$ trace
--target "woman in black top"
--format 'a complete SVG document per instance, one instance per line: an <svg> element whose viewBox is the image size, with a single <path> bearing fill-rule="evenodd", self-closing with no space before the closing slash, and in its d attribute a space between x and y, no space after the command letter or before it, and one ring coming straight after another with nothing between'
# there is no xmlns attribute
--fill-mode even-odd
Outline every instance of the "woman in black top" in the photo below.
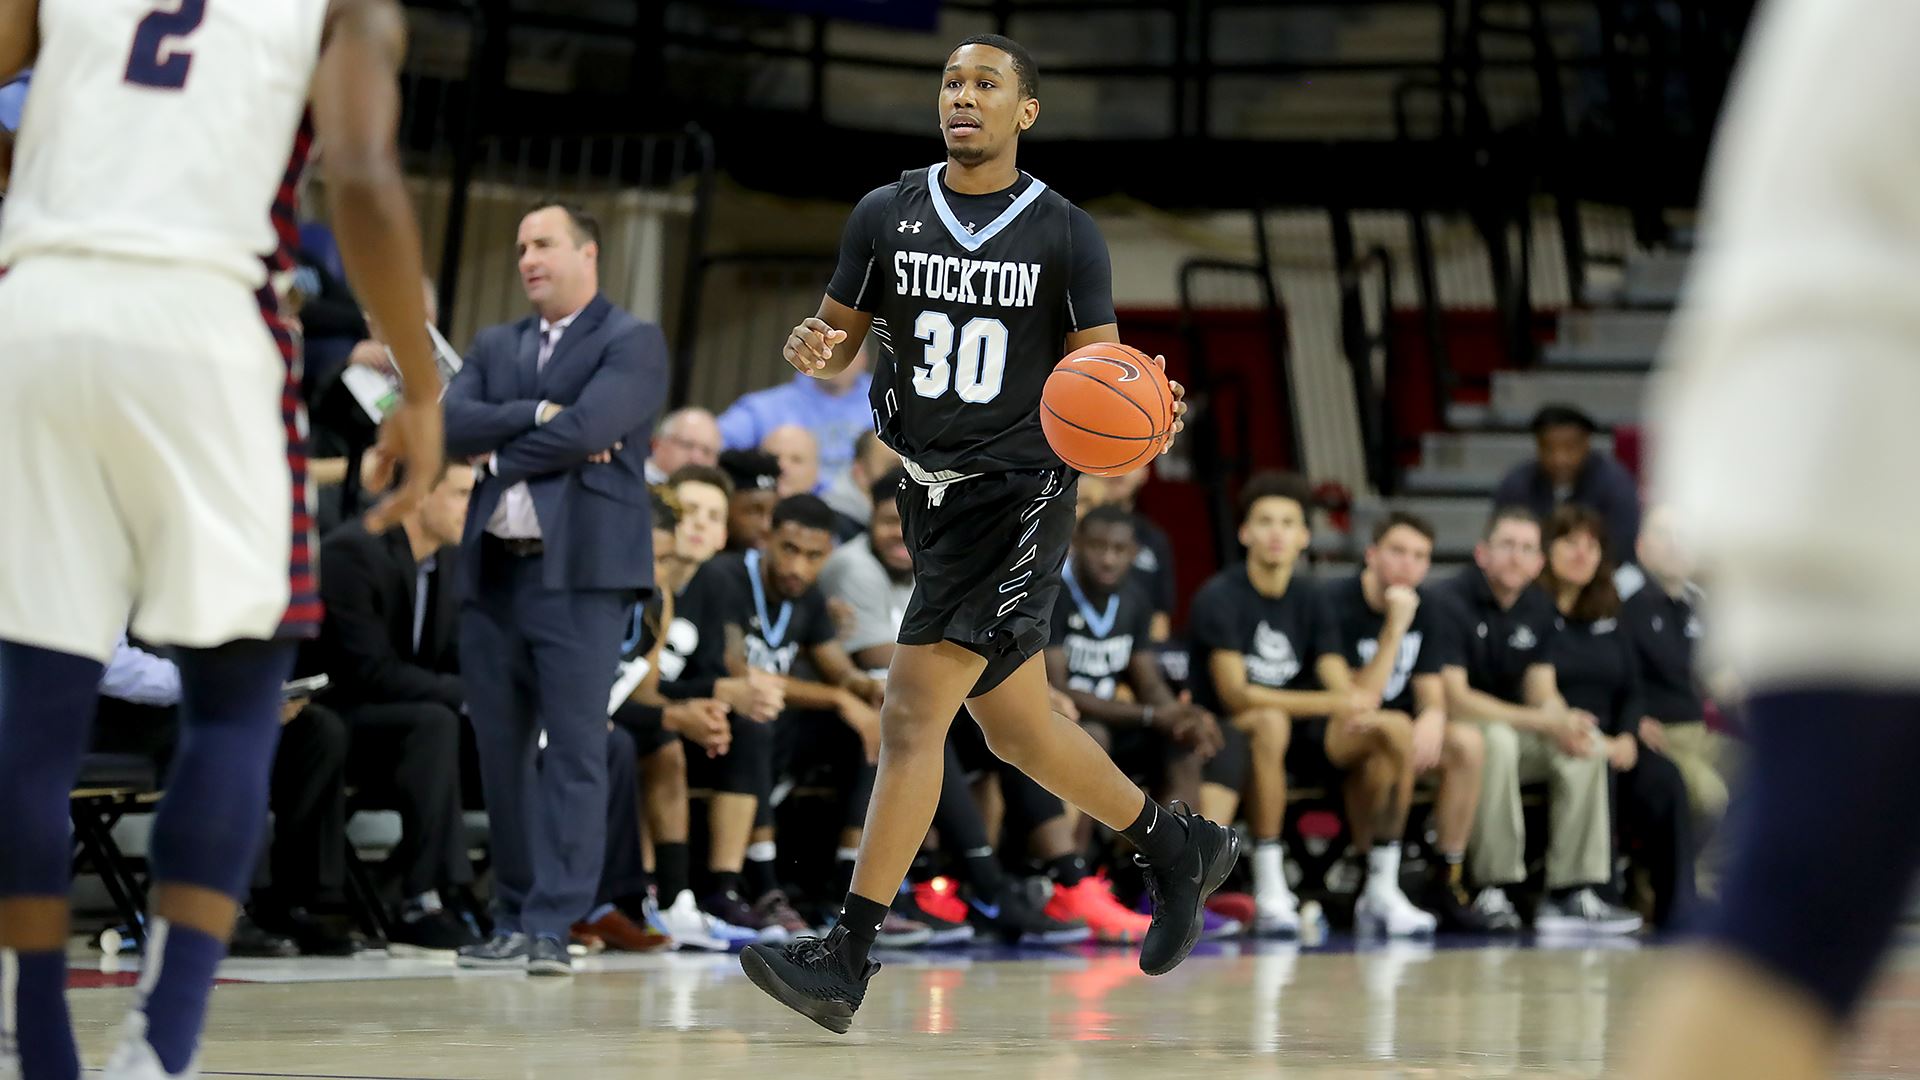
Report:
<svg viewBox="0 0 1920 1080"><path fill-rule="evenodd" d="M1637 876L1644 872L1652 892L1651 922L1665 926L1694 899L1691 825L1683 780L1674 762L1643 744L1637 734L1643 712L1641 679L1633 644L1618 623L1621 603L1604 550L1605 525L1597 513L1569 503L1552 515L1547 532L1547 566L1539 582L1561 613L1560 630L1552 639L1549 654L1561 693L1572 707L1590 712L1599 720L1599 736L1607 740L1609 759L1616 775L1613 804L1615 831L1620 849L1630 857Z"/></svg>

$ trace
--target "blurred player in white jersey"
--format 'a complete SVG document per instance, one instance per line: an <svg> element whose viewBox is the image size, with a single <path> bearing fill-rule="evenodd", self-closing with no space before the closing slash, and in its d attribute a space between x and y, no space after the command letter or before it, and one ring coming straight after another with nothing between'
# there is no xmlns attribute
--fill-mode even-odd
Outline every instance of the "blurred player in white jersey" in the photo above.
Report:
<svg viewBox="0 0 1920 1080"><path fill-rule="evenodd" d="M283 684L299 637L317 626L297 360L270 281L295 233L293 190L315 131L325 142L334 225L357 291L382 326L417 328L390 341L407 386L407 401L388 424L374 473L406 463L406 481L374 515L389 521L435 483L443 452L437 381L423 322L419 240L393 144L405 23L392 0L0 0L0 84L33 67L0 230L0 593L0 1056L0 1079L74 1080L80 1071L65 1002L69 875L67 796L86 747L102 665L128 622L139 639L179 647L183 735L150 841L152 916L139 998L105 1073L116 1080L191 1076L210 990L260 843Z"/></svg>
<svg viewBox="0 0 1920 1080"><path fill-rule="evenodd" d="M1920 430L1912 419L1920 394L1920 38L1920 5L1904 0L1777 0L1762 9L1718 135L1705 201L1704 244L1669 346L1671 364L1657 396L1658 480L1702 561L1718 657L1745 685L1753 765L1731 820L1735 852L1701 950L1655 1001L1632 1067L1638 1077L1798 1077L1830 1074L1834 1049L1895 929L1920 859L1920 561L1912 550L1920 531Z"/></svg>

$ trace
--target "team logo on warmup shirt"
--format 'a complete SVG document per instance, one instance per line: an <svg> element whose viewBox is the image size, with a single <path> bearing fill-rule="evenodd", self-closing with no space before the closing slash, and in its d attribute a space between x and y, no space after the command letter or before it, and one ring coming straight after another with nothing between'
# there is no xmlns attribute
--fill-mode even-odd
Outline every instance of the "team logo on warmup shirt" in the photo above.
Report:
<svg viewBox="0 0 1920 1080"><path fill-rule="evenodd" d="M747 665L751 668L775 673L784 676L790 674L792 666L797 657L800 646L798 642L788 642L777 648L770 646L764 639L757 615L750 621L745 639Z"/></svg>
<svg viewBox="0 0 1920 1080"><path fill-rule="evenodd" d="M1271 687L1281 687L1291 682L1300 672L1302 665L1287 635L1270 627L1263 619L1256 628L1254 642L1254 654L1244 657L1250 679L1256 683Z"/></svg>
<svg viewBox="0 0 1920 1080"><path fill-rule="evenodd" d="M1531 650L1539 644L1538 638L1528 626L1520 625L1510 637L1508 643L1510 648L1522 651Z"/></svg>

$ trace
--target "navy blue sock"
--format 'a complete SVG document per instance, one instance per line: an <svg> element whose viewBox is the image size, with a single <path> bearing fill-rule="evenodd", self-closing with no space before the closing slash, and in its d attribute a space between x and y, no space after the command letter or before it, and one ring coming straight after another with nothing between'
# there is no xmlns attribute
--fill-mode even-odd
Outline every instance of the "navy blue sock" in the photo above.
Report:
<svg viewBox="0 0 1920 1080"><path fill-rule="evenodd" d="M269 775L280 735L281 687L293 667L294 648L290 642L239 641L208 649L181 650L178 661L182 680L181 737L151 834L150 855L156 881L195 885L240 899L247 893L266 819Z"/></svg>
<svg viewBox="0 0 1920 1080"><path fill-rule="evenodd" d="M68 796L88 740L102 665L93 659L12 643L0 643L0 822L5 822L6 838L0 845L0 898L65 899L70 887ZM0 949L0 1056L18 1053L26 1077L36 1080L76 1080L79 1062L65 997L67 972L64 950L20 951Z"/></svg>
<svg viewBox="0 0 1920 1080"><path fill-rule="evenodd" d="M71 869L69 795L88 742L103 666L93 659L0 641L0 820L6 831L5 843L0 843L0 898L65 898L69 892Z"/></svg>
<svg viewBox="0 0 1920 1080"><path fill-rule="evenodd" d="M140 984L144 997L141 1008L147 1023L146 1039L168 1073L183 1073L190 1064L203 1026L217 966L226 953L226 944L208 933L157 917L152 918L147 960Z"/></svg>
<svg viewBox="0 0 1920 1080"><path fill-rule="evenodd" d="M24 952L0 951L0 1057L10 1048L18 1053L24 1076L36 1080L77 1080L81 1070L65 996L68 967L64 951Z"/></svg>
<svg viewBox="0 0 1920 1080"><path fill-rule="evenodd" d="M1920 692L1811 688L1755 695L1746 709L1749 764L1727 820L1733 854L1721 884L1722 907L1707 920L1706 935L1819 1001L1837 1022L1853 1013L1895 933L1920 859L1920 786L1914 782L1914 763L1920 760Z"/></svg>

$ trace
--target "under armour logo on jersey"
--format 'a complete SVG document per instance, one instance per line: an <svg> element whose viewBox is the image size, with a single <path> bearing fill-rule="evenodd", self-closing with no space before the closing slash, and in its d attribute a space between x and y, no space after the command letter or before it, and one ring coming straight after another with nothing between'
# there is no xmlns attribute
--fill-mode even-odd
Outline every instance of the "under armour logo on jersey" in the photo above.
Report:
<svg viewBox="0 0 1920 1080"><path fill-rule="evenodd" d="M903 220L898 223L897 232L919 234L923 226L923 222L919 221L914 221L910 222Z"/></svg>

